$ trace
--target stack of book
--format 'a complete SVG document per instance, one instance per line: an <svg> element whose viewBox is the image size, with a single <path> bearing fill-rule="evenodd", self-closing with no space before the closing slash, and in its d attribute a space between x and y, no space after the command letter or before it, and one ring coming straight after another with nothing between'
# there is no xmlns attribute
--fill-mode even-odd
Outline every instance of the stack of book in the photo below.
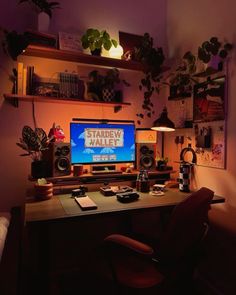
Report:
<svg viewBox="0 0 236 295"><path fill-rule="evenodd" d="M60 71L58 79L59 81L59 93L60 97L67 98L73 98L84 99L84 89L85 89L83 81L79 79L78 75L73 73L69 73L61 72Z"/></svg>

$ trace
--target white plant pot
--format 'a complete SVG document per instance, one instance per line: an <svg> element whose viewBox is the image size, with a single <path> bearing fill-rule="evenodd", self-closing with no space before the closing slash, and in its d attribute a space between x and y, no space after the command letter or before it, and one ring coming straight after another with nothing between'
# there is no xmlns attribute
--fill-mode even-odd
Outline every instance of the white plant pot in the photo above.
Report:
<svg viewBox="0 0 236 295"><path fill-rule="evenodd" d="M40 12L38 15L38 31L41 32L47 32L49 31L50 19L49 15L43 12Z"/></svg>

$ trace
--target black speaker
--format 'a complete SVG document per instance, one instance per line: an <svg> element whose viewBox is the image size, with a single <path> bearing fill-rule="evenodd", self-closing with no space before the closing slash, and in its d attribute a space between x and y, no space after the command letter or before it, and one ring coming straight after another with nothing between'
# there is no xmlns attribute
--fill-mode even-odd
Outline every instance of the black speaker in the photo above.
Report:
<svg viewBox="0 0 236 295"><path fill-rule="evenodd" d="M136 146L136 169L139 170L156 170L156 154L157 144L155 143L137 143Z"/></svg>
<svg viewBox="0 0 236 295"><path fill-rule="evenodd" d="M49 144L49 148L44 151L43 152L43 158L47 163L48 176L51 177L63 176L72 174L71 173L71 150L70 143L58 142L54 142Z"/></svg>

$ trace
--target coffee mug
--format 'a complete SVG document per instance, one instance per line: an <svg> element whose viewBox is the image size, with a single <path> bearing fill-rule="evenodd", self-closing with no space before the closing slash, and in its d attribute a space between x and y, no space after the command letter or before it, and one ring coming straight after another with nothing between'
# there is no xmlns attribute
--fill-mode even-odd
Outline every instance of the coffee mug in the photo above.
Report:
<svg viewBox="0 0 236 295"><path fill-rule="evenodd" d="M75 176L79 176L83 174L83 165L74 165L73 170L73 175Z"/></svg>

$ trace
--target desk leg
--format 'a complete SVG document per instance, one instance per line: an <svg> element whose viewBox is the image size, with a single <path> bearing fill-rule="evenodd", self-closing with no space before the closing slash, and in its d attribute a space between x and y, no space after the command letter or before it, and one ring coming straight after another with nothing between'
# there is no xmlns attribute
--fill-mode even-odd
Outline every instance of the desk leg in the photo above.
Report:
<svg viewBox="0 0 236 295"><path fill-rule="evenodd" d="M50 257L49 248L49 233L47 224L36 224L38 223L26 226L26 239L28 254L26 258L27 270L26 294L29 295L33 294L38 295L44 294L45 295L49 294L49 255Z"/></svg>

